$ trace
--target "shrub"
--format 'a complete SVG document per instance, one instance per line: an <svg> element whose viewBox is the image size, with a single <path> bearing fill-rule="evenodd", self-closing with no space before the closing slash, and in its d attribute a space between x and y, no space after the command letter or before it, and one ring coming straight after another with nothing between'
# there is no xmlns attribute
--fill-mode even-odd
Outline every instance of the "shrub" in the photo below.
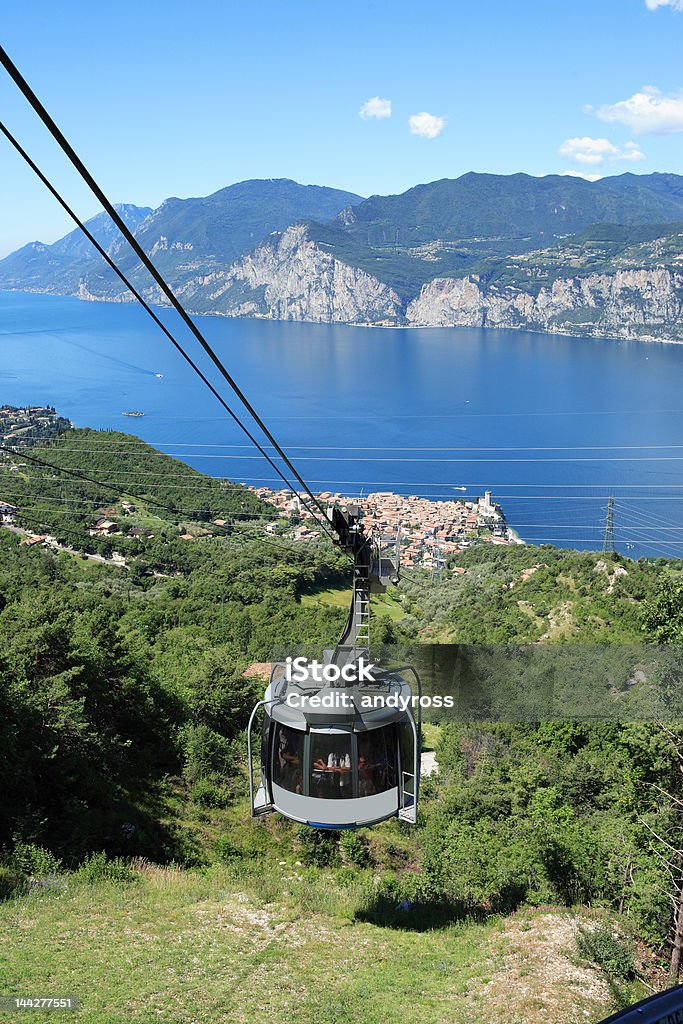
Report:
<svg viewBox="0 0 683 1024"><path fill-rule="evenodd" d="M234 766L234 753L228 740L207 725L187 725L181 732L180 739L184 757L184 776L192 784L209 776L217 774L226 775Z"/></svg>
<svg viewBox="0 0 683 1024"><path fill-rule="evenodd" d="M230 803L230 794L226 786L217 781L210 778L200 778L193 785L191 789L191 796L193 801L200 806L208 808L224 808Z"/></svg>
<svg viewBox="0 0 683 1024"><path fill-rule="evenodd" d="M362 868L370 866L370 857L366 840L353 831L346 831L341 834L339 841L339 851L344 861L349 864Z"/></svg>
<svg viewBox="0 0 683 1024"><path fill-rule="evenodd" d="M12 852L9 858L9 867L19 874L26 876L44 876L56 873L60 871L62 864L61 860L56 857L48 850L35 844L16 841Z"/></svg>
<svg viewBox="0 0 683 1024"><path fill-rule="evenodd" d="M126 882L134 879L135 875L130 866L123 858L119 857L109 859L105 852L99 852L91 855L84 860L74 873L76 878L87 883L93 883L105 881L112 882Z"/></svg>
<svg viewBox="0 0 683 1024"><path fill-rule="evenodd" d="M9 868L0 865L0 900L7 899L20 894L25 886L25 881L23 877Z"/></svg>
<svg viewBox="0 0 683 1024"><path fill-rule="evenodd" d="M214 848L216 855L221 862L228 864L240 861L242 858L242 851L236 847L224 836L220 836L216 841Z"/></svg>
<svg viewBox="0 0 683 1024"><path fill-rule="evenodd" d="M339 862L339 836L336 832L323 829L312 828L308 826L300 826L296 833L301 850L302 859L305 864L320 867L338 866Z"/></svg>
<svg viewBox="0 0 683 1024"><path fill-rule="evenodd" d="M633 948L629 940L621 936L606 925L601 925L593 930L581 929L577 938L577 946L581 955L599 966L611 977L617 979L626 979L633 976L635 965L635 957Z"/></svg>

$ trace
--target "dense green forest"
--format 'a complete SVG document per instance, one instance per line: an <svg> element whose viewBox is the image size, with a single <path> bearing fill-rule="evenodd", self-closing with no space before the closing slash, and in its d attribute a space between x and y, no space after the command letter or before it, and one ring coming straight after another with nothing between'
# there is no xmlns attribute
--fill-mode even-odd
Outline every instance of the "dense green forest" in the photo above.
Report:
<svg viewBox="0 0 683 1024"><path fill-rule="evenodd" d="M390 921L404 905L433 924L509 913L519 906L588 905L613 911L664 962L670 962L674 932L672 910L680 907L683 854L680 813L683 729L673 722L450 722L427 729L440 770L425 781L420 821L413 830L396 822L339 837L272 820L252 825L247 813L244 728L263 683L243 675L249 664L270 660L274 645L296 641L332 644L345 619L343 591L350 586L349 562L327 543L294 545L286 536L265 536L262 504L249 492L209 479L123 435L78 430L29 452L35 459L71 470L68 475L27 460L17 471L2 465L0 495L19 507L18 524L51 530L78 549L97 550L102 539L89 536L91 517L108 510L120 517L122 499L132 502L145 529L134 537L115 537L129 560L128 570L97 564L71 553L29 548L11 531L0 529L0 743L4 782L0 792L0 888L9 896L47 872L74 868L94 854L200 867L214 863L264 865L285 848L296 850L303 864L373 885L361 911L365 920ZM402 585L389 613L379 604L376 636L384 641L482 644L575 641L680 643L683 639L681 564L531 547L496 548L481 543L457 558L465 572L435 580L416 572ZM73 511L58 517L56 498Z"/></svg>

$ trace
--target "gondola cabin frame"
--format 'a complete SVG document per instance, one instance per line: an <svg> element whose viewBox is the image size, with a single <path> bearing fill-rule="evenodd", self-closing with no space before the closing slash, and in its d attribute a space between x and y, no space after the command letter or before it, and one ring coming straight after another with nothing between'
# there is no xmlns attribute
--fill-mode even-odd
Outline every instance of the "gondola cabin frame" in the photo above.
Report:
<svg viewBox="0 0 683 1024"><path fill-rule="evenodd" d="M411 666L382 673L373 685L332 686L308 679L294 684L285 679L282 665L275 665L263 700L256 704L249 723L248 748L251 812L255 818L276 811L294 821L325 829L353 829L374 824L395 816L410 823L416 822L420 771L420 716L412 711L413 691L403 675L411 672L420 691L419 677ZM262 711L260 765L255 779L252 738L258 715ZM316 696L325 707L306 707L306 697ZM336 697L340 707L331 711L329 697Z"/></svg>

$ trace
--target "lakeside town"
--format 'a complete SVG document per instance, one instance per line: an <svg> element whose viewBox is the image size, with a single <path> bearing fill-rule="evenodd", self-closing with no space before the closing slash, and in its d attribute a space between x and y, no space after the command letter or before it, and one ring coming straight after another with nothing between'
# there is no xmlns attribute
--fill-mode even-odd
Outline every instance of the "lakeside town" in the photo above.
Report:
<svg viewBox="0 0 683 1024"><path fill-rule="evenodd" d="M507 545L522 542L507 524L501 506L494 502L490 490L475 501L434 501L417 496L406 496L390 492L371 493L363 499L349 498L337 493L323 492L317 498L327 504L361 504L367 534L378 540L384 550L398 554L401 564L441 573L446 569L449 557L460 553L476 542ZM284 536L295 542L312 542L319 539L319 531L315 526L316 519L305 506L302 497L289 491L273 491L263 488L250 488L259 497L273 506L276 516L264 526L267 533ZM131 502L121 501L117 512L112 508L107 514L94 516L87 529L91 537L109 538L124 537L153 537L152 531L135 525L124 525L121 520L133 516L137 510ZM21 509L0 499L0 523L22 533L26 544L63 549L52 536L15 527ZM191 541L214 535L210 527L179 534L181 541ZM125 557L113 550L109 557L101 560L126 568ZM214 519L211 525L221 528L230 525L227 519ZM455 574L465 571L456 567L451 570Z"/></svg>
<svg viewBox="0 0 683 1024"><path fill-rule="evenodd" d="M16 407L4 404L0 409L0 444L19 450L55 436L72 426L69 420L59 415L53 406Z"/></svg>
<svg viewBox="0 0 683 1024"><path fill-rule="evenodd" d="M322 505L357 504L362 508L366 532L379 541L384 548L397 549L403 564L435 571L444 569L450 556L460 553L473 543L482 541L506 545L522 542L508 525L502 507L493 500L492 493L487 490L482 497L472 500L454 500L434 501L418 495L403 495L392 492L374 492L359 498L326 491L316 495ZM257 487L250 490L277 509L279 517L302 520L293 530L292 539L298 541L315 540L318 535L313 526L314 517L306 506L304 494L294 494L290 491Z"/></svg>
<svg viewBox="0 0 683 1024"><path fill-rule="evenodd" d="M388 491L377 491L358 498L327 490L316 495L322 506L358 504L361 508L367 533L379 542L383 549L397 553L402 564L435 572L445 571L450 557L479 542L505 545L523 543L507 523L503 509L488 490L475 499L432 500L418 495L404 495ZM50 406L16 407L5 405L0 407L0 443L17 452L69 429L73 425ZM295 542L313 542L319 538L319 530L302 493L250 486L249 490L273 508L273 520L265 524L266 533L284 536ZM135 522L136 506L124 500L95 514L87 529L91 537L152 537L152 531ZM213 534L212 527L223 528L230 525L226 519L216 519L199 528L195 525L180 529L180 540L191 541ZM12 502L0 500L0 524L14 527L20 511ZM54 538L25 529L25 543L55 544ZM111 556L116 564L126 565L123 557L114 551Z"/></svg>

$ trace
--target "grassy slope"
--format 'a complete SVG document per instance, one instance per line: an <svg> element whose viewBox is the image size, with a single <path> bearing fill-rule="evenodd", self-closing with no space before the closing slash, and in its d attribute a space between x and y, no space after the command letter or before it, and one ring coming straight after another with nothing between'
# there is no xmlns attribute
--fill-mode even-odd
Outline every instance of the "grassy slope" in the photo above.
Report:
<svg viewBox="0 0 683 1024"><path fill-rule="evenodd" d="M342 587L330 587L322 590L311 590L301 595L301 604L305 607L314 607L318 606L348 609L352 595L351 589ZM372 614L378 618L384 618L397 622L404 618L406 613L399 594L393 589L389 588L386 593L373 595L371 601Z"/></svg>
<svg viewBox="0 0 683 1024"><path fill-rule="evenodd" d="M547 910L519 912L503 922L495 918L482 925L467 922L442 929L419 931L378 927L358 919L360 892L331 873L301 868L290 858L288 863L274 861L269 872L251 877L220 867L204 873L141 866L134 882L89 884L70 878L53 890L0 904L0 941L6 958L0 970L0 990L9 993L69 995L81 999L83 1024L164 1020L256 1024L273 1018L295 1024L398 1024L419 1019L432 1024L464 1024L473 1020L497 1024L516 1019L538 1024L552 1017L565 1023L599 1019L613 1003L606 981L597 970L578 964L575 942L577 915ZM511 992L510 980L520 980Z"/></svg>

